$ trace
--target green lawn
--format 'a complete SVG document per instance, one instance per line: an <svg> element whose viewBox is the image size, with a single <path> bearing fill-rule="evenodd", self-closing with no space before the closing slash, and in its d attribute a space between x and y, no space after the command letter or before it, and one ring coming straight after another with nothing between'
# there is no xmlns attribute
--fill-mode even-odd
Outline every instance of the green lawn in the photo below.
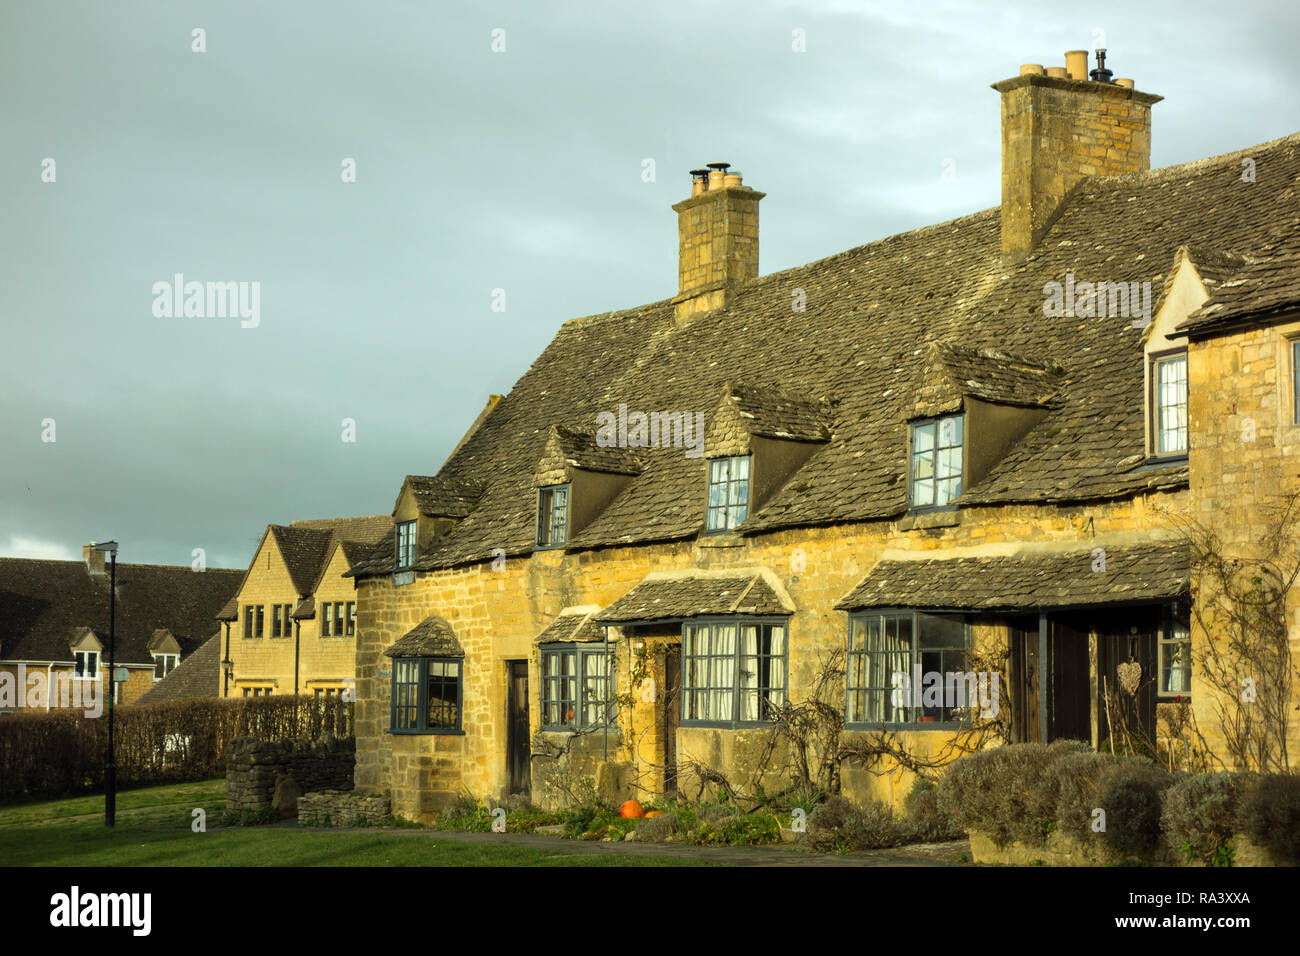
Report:
<svg viewBox="0 0 1300 956"><path fill-rule="evenodd" d="M323 831L276 827L220 828L225 781L215 781L143 788L118 794L116 826L112 831L103 825L103 796L80 797L0 807L0 866L479 866L657 866L692 865L691 861L626 855L580 855L556 850L461 842L405 831L379 832ZM206 809L208 833L191 831L192 808Z"/></svg>

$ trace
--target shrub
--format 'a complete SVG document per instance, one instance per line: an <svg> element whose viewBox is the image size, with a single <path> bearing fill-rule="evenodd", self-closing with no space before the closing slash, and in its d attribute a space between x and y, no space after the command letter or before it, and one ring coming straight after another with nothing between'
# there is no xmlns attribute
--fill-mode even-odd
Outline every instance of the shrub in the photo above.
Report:
<svg viewBox="0 0 1300 956"><path fill-rule="evenodd" d="M458 795L455 802L444 810L440 825L441 829L475 832L491 832L493 820L491 808L470 795Z"/></svg>
<svg viewBox="0 0 1300 956"><path fill-rule="evenodd" d="M351 735L353 704L329 697L321 701L302 695L227 699L198 698L119 706L115 711L115 749L118 787L209 779L225 774L228 744L242 736L268 741ZM0 798L61 795L102 789L107 739L107 719L86 717L82 710L16 713L0 719Z"/></svg>
<svg viewBox="0 0 1300 956"><path fill-rule="evenodd" d="M701 816L702 821L697 828L687 834L688 842L700 845L758 845L776 843L780 838L780 824L774 816L765 812L735 813L729 816L714 815L715 819L710 821Z"/></svg>
<svg viewBox="0 0 1300 956"><path fill-rule="evenodd" d="M1249 788L1242 799L1238 816L1238 829L1255 843L1266 849L1275 864L1300 864L1300 777L1288 774L1266 774L1260 776L1254 786Z"/></svg>
<svg viewBox="0 0 1300 956"><path fill-rule="evenodd" d="M1106 844L1123 855L1145 855L1151 853L1160 841L1161 833L1162 796L1175 780L1172 774L1144 758L1124 758L1106 766L1099 781L1098 806L1105 810L1105 827L1101 835Z"/></svg>
<svg viewBox="0 0 1300 956"><path fill-rule="evenodd" d="M904 802L904 810L909 842L941 842L961 839L965 834L949 814L943 811L939 805L937 783L918 776Z"/></svg>
<svg viewBox="0 0 1300 956"><path fill-rule="evenodd" d="M1099 806L1098 790L1102 772L1109 758L1092 751L1072 753L1055 762L1049 770L1050 783L1057 796L1056 819L1059 830L1082 843L1090 839L1094 808Z"/></svg>
<svg viewBox="0 0 1300 956"><path fill-rule="evenodd" d="M861 807L843 796L835 795L816 808L809 819L808 842L816 850L858 850L887 848L901 845L909 840L907 832L894 818L892 811L888 805L876 801Z"/></svg>
<svg viewBox="0 0 1300 956"><path fill-rule="evenodd" d="M1058 798L1052 766L1071 755L1090 751L1082 741L1062 740L1045 747L1035 744L1006 745L964 756L949 766L939 786L938 809L966 831L976 830L987 835L1000 845L1016 840L1028 844L1042 844L1056 822Z"/></svg>
<svg viewBox="0 0 1300 956"><path fill-rule="evenodd" d="M638 839L648 842L665 842L672 836L682 832L682 828L677 816L666 812L663 816L651 818L643 818L637 823L636 830Z"/></svg>
<svg viewBox="0 0 1300 956"><path fill-rule="evenodd" d="M1226 852L1235 829L1248 777L1238 773L1215 773L1189 776L1172 786L1165 795L1161 824L1169 844L1184 855L1188 863L1197 860L1205 863L1226 862Z"/></svg>

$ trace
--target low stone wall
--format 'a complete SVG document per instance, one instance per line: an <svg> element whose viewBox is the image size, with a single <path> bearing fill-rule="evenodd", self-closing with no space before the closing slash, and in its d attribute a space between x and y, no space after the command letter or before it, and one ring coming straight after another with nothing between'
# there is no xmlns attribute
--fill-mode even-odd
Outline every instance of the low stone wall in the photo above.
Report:
<svg viewBox="0 0 1300 956"><path fill-rule="evenodd" d="M232 742L227 767L226 811L232 813L254 812L273 806L286 818L296 815L298 797L304 792L326 790L352 790L355 765L355 739L327 737L316 740L262 741L252 738L240 738Z"/></svg>
<svg viewBox="0 0 1300 956"><path fill-rule="evenodd" d="M1058 832L1050 833L1045 846L1029 845L1016 841L1000 847L987 835L972 830L970 840L973 862L1024 866L1039 865L1075 867L1080 866L1112 866L1125 862L1125 858L1099 843L1083 844L1068 835ZM1271 866L1266 852L1243 836L1237 835L1230 841L1234 850L1233 865L1238 867ZM1203 862L1187 864L1162 841L1151 855L1136 861L1144 865L1204 866Z"/></svg>
<svg viewBox="0 0 1300 956"><path fill-rule="evenodd" d="M350 826L378 826L391 815L391 804L387 795L368 795L342 790L327 790L322 792L306 793L298 799L297 813L299 826L345 827Z"/></svg>

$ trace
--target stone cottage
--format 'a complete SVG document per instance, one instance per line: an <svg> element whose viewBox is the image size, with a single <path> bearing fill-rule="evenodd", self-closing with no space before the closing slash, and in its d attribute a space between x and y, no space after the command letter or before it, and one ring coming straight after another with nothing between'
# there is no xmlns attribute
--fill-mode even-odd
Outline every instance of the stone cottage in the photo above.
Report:
<svg viewBox="0 0 1300 956"><path fill-rule="evenodd" d="M357 787L392 792L394 813L426 820L458 794L562 804L589 781L608 796L696 793L701 785L760 781L769 792L790 784L789 740L772 729L792 707L817 696L843 720L843 743L875 757L838 766L834 781L850 798L901 798L917 765L947 760L977 724L998 721L1003 738L1034 742L1072 736L1099 745L1122 732L1157 737L1160 705L1197 703L1187 547L1175 517L1229 515L1241 541L1251 534L1251 496L1300 486L1292 456L1300 413L1296 376L1299 134L1186 165L1150 170L1151 110L1160 101L1071 52L1065 68L1030 65L993 87L1002 101L1002 205L874 242L794 269L759 275L759 193L721 162L693 171L690 195L677 204L680 282L671 299L567 322L512 390L482 418L436 475L407 477L394 513L395 530L350 570L357 586ZM1252 445L1227 440L1247 412L1258 422Z"/></svg>

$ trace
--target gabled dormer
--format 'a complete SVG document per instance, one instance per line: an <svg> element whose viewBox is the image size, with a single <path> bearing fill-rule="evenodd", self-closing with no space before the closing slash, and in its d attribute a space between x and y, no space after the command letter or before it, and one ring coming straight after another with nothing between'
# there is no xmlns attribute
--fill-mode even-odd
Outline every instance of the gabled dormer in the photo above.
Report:
<svg viewBox="0 0 1300 956"><path fill-rule="evenodd" d="M707 493L705 533L714 534L732 531L788 481L818 448L830 440L830 402L800 399L766 388L728 383L711 417L705 441Z"/></svg>
<svg viewBox="0 0 1300 956"><path fill-rule="evenodd" d="M168 629L163 628L154 630L147 644L147 649L153 660L155 669L153 680L156 682L162 679L179 665L181 654L181 648L175 637Z"/></svg>
<svg viewBox="0 0 1300 956"><path fill-rule="evenodd" d="M103 655L104 648L94 631L87 627L74 628L69 643L69 649L74 662L74 677L84 679L99 679L101 668L107 665Z"/></svg>
<svg viewBox="0 0 1300 956"><path fill-rule="evenodd" d="M537 521L535 542L538 548L563 548L571 539L600 514L642 469L641 460L627 449L600 444L596 436L558 425L552 425L546 445L534 471L534 484L537 489Z"/></svg>
<svg viewBox="0 0 1300 956"><path fill-rule="evenodd" d="M978 483L1052 408L1064 374L1057 364L1035 361L994 348L970 348L943 341L929 344L913 403L908 410L908 510L921 511L950 507L953 500Z"/></svg>
<svg viewBox="0 0 1300 956"><path fill-rule="evenodd" d="M435 476L421 476L407 475L394 505L393 516L396 527L396 571L409 570L420 554L428 550L435 541L443 536L474 510L484 491L483 484L471 481Z"/></svg>
<svg viewBox="0 0 1300 956"><path fill-rule="evenodd" d="M1200 248L1182 246L1177 251L1163 288L1155 315L1142 331L1144 371L1145 447L1148 460L1159 461L1186 459L1189 445L1187 340L1176 329L1208 300L1211 293L1243 265L1245 260L1231 254Z"/></svg>

